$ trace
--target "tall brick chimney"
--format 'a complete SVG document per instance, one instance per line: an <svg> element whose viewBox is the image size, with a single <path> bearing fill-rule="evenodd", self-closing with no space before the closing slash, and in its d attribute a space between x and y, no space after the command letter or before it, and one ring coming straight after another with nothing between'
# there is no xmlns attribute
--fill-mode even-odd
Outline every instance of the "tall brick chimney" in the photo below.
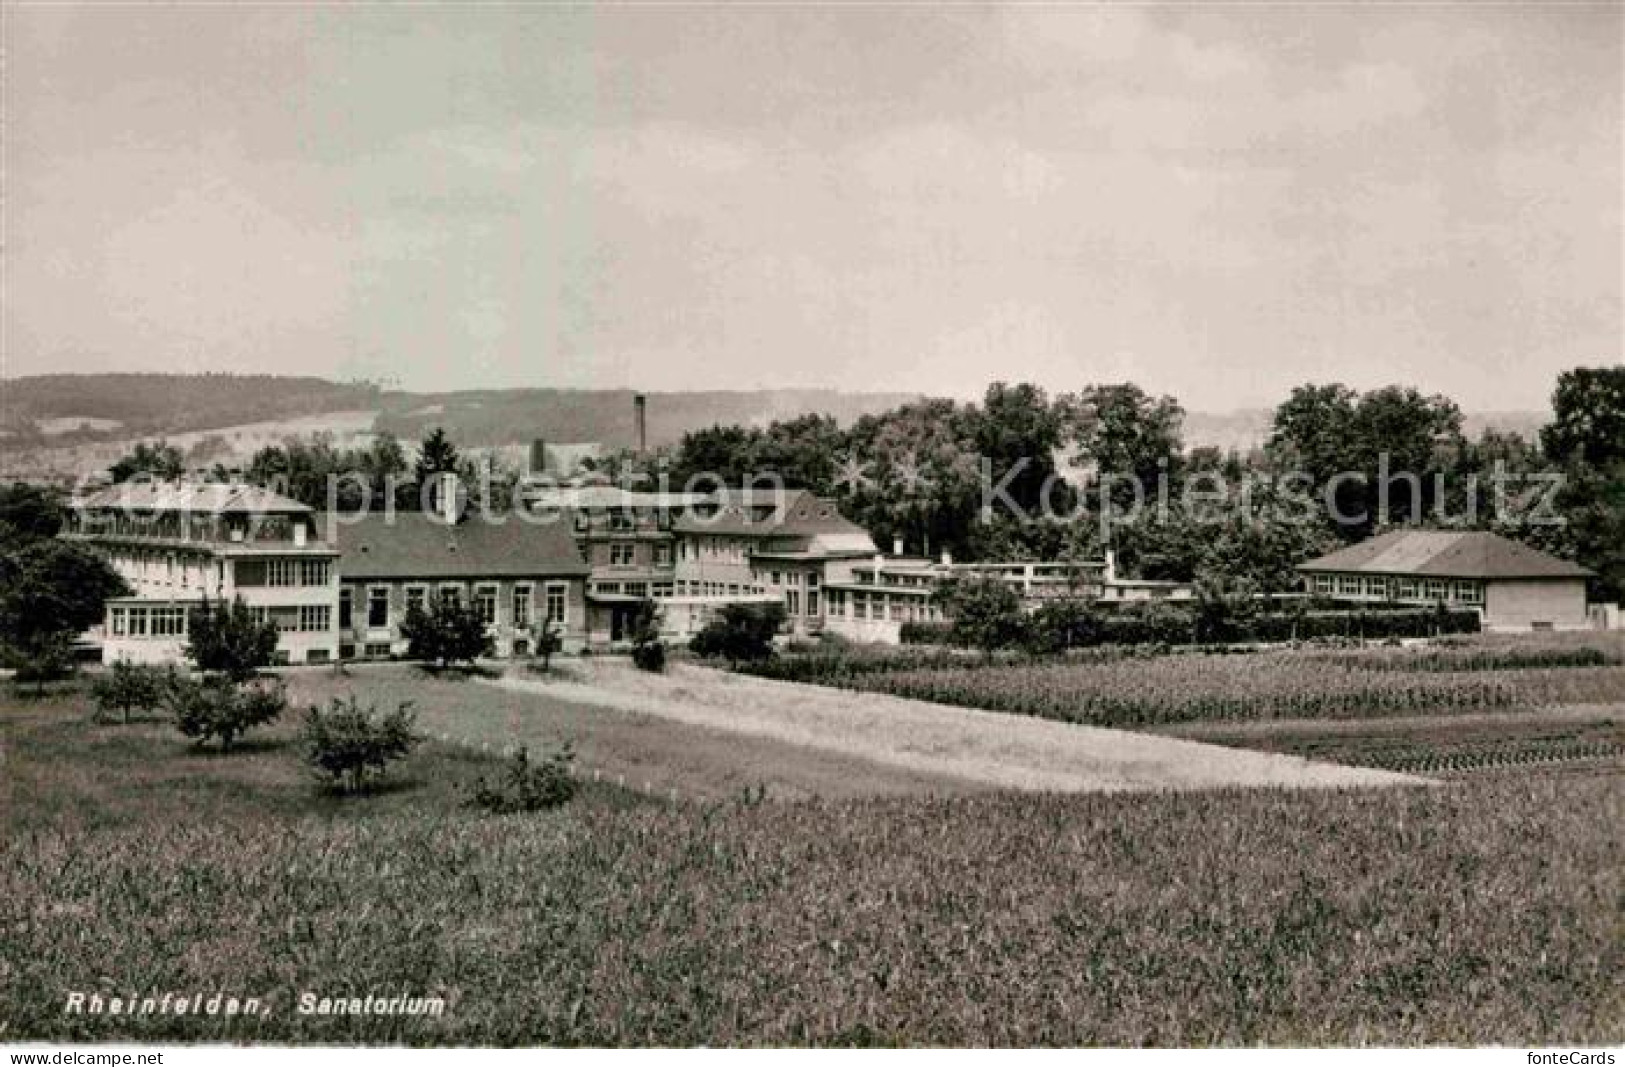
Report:
<svg viewBox="0 0 1625 1067"><path fill-rule="evenodd" d="M636 451L641 455L647 452L646 397L643 393L636 393L633 399L634 411Z"/></svg>

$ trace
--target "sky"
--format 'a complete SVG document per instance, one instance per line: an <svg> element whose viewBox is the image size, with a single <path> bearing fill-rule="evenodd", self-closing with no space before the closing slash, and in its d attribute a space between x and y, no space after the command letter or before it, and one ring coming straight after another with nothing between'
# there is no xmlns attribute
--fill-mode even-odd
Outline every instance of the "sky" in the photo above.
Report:
<svg viewBox="0 0 1625 1067"><path fill-rule="evenodd" d="M1204 411L1273 404L1302 381L1414 385L1480 411L1542 408L1561 369L1622 362L1623 5L1609 4L1259 4L976 6L835 5L447 6L6 5L3 9L5 139L0 373L205 370L373 379L421 390L518 386L671 389L827 387L977 396L990 380L1030 380L1057 392L1128 379Z"/></svg>

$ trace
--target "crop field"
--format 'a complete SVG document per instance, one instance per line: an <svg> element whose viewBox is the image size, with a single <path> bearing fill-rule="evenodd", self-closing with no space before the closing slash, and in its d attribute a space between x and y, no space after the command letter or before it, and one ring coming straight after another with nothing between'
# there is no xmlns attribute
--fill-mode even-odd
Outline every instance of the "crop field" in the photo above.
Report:
<svg viewBox="0 0 1625 1067"><path fill-rule="evenodd" d="M1162 728L1158 732L1226 745L1296 755L1315 760L1386 769L1438 779L1496 771L1542 770L1572 774L1617 774L1625 769L1625 709L1602 707L1528 713L1503 712L1492 714L1326 722L1309 720L1242 724L1208 723Z"/></svg>
<svg viewBox="0 0 1625 1067"><path fill-rule="evenodd" d="M73 690L38 702L0 694L0 1040L468 1044L1158 1045L1393 1044L1597 1045L1625 1042L1625 835L1625 749L1614 664L1395 668L1388 649L1295 654L1300 676L1345 687L1493 682L1555 706L1399 704L1362 715L1310 703L1311 713L1190 717L1142 729L1222 745L1427 775L1435 785L1309 789L1249 788L1084 794L862 787L879 766L830 757L806 770L778 743L467 681L428 679L406 668L289 672L296 700L318 700L351 681L379 700L415 699L431 739L373 795L340 799L317 792L299 761L288 719L229 756L198 754L162 721L98 726ZM518 724L540 742L576 735L595 765L692 784L675 795L619 788L608 774L559 811L490 817L466 806L468 782L497 768L479 729ZM1289 670L1263 655L934 668L961 678L1013 679L1046 668L1069 680L1128 668L1223 690L1250 668L1267 696ZM85 1017L62 1012L70 991L136 996L215 991L262 1001L256 1016ZM439 997L442 1015L393 1017L302 1014L302 995ZM747 763L800 784L764 801L726 761L733 744ZM790 717L816 724L830 709L810 697ZM700 686L693 668L639 685ZM749 695L767 683L720 674L730 692ZM1501 646L1500 656L1531 656L1531 646Z"/></svg>
<svg viewBox="0 0 1625 1067"><path fill-rule="evenodd" d="M1601 649L1520 650L1502 645L1417 651L1396 649L1352 652L1275 651L1246 654L1192 654L1093 658L1078 662L939 663L916 667L906 656L894 671L870 661L850 670L836 658L799 679L924 700L1101 726L1140 727L1182 722L1320 718L1358 718L1425 713L1442 714L1625 701L1625 666Z"/></svg>
<svg viewBox="0 0 1625 1067"><path fill-rule="evenodd" d="M1444 671L1448 672L1615 666L1625 665L1625 635L1614 633L1566 633L1558 634L1476 635L1470 638L1450 638L1413 648L1371 648L1325 651L1309 655L1310 660L1364 669L1410 672Z"/></svg>
<svg viewBox="0 0 1625 1067"><path fill-rule="evenodd" d="M473 773L480 758L431 748L384 795L339 801L318 797L280 762L281 735L235 757L197 757L154 724L100 728L106 740L80 744L85 725L71 707L52 718L5 709L7 772L51 760L55 797L7 796L5 841L0 842L0 1039L555 1044L1081 1044L1416 1043L1593 1044L1625 1040L1620 903L1625 886L1619 779L1529 776L1406 789L872 799L839 801L665 803L595 788L554 814L490 817L464 810L443 780ZM74 989L134 996L214 990L263 1001L259 1016L84 1017L61 1010ZM404 993L443 1000L438 1017L302 1015L299 998Z"/></svg>

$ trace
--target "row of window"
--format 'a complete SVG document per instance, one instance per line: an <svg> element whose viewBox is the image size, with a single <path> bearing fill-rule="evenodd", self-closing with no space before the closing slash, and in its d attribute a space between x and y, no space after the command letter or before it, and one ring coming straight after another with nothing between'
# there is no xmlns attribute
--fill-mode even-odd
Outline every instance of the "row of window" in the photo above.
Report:
<svg viewBox="0 0 1625 1067"><path fill-rule="evenodd" d="M927 599L918 597L890 597L878 592L872 594L861 592L846 593L838 589L829 592L828 609L831 618L843 618L903 621L940 621L943 617L941 610Z"/></svg>
<svg viewBox="0 0 1625 1067"><path fill-rule="evenodd" d="M659 599L671 597L675 590L675 583L670 581L651 582L593 582L593 592L602 595L623 595L635 597L648 597Z"/></svg>
<svg viewBox="0 0 1625 1067"><path fill-rule="evenodd" d="M714 537L700 537L681 540L678 544L678 558L682 560L720 560L736 562L744 562L748 555L750 544L749 540Z"/></svg>
<svg viewBox="0 0 1625 1067"><path fill-rule="evenodd" d="M804 585L810 589L817 589L820 584L820 575L816 572L798 572L794 571L784 572L775 570L767 572L767 584L771 586L795 586Z"/></svg>
<svg viewBox="0 0 1625 1067"><path fill-rule="evenodd" d="M323 586L330 583L332 576L332 561L324 559L275 558L266 560L241 560L236 562L234 570L235 584L241 587L298 587Z"/></svg>
<svg viewBox="0 0 1625 1067"><path fill-rule="evenodd" d="M366 588L365 623L368 629L387 629L394 623L392 587L387 585L373 585ZM563 583L549 583L543 591L542 616L550 623L562 627L568 624L568 586ZM533 620L533 586L521 583L511 589L509 623L516 629L528 628ZM495 625L498 618L499 588L493 584L479 584L474 587L472 604L487 625ZM430 587L421 583L404 586L403 613L427 610ZM342 630L352 628L354 613L354 594L350 586L340 589L339 625ZM438 595L443 603L461 603L464 595L463 586L449 584L438 587Z"/></svg>
<svg viewBox="0 0 1625 1067"><path fill-rule="evenodd" d="M574 529L581 534L596 529L607 529L611 531L626 532L652 527L661 530L671 529L672 517L668 510L660 509L641 518L633 512L617 511L598 515L583 511L576 512L573 521Z"/></svg>
<svg viewBox="0 0 1625 1067"><path fill-rule="evenodd" d="M608 544L608 562L611 567L630 567L636 564L636 542L616 542ZM663 567L672 565L672 544L665 542L658 542L651 547L652 566Z"/></svg>
<svg viewBox="0 0 1625 1067"><path fill-rule="evenodd" d="M113 606L110 610L109 627L113 637L173 637L184 636L187 631L187 611L186 607L132 605L128 606Z"/></svg>
<svg viewBox="0 0 1625 1067"><path fill-rule="evenodd" d="M297 607L285 606L272 607L251 606L249 610L257 620L273 622L280 632L326 632L332 628L332 608L328 605L302 605Z"/></svg>
<svg viewBox="0 0 1625 1067"><path fill-rule="evenodd" d="M767 591L763 586L754 584L731 583L716 581L688 581L680 580L675 583L677 596L726 596L759 595Z"/></svg>
<svg viewBox="0 0 1625 1067"><path fill-rule="evenodd" d="M219 581L223 576L218 563L212 566L208 559L197 555L136 549L132 550L114 548L105 551L106 559L119 573L133 584L181 589L207 590L211 574Z"/></svg>
<svg viewBox="0 0 1625 1067"><path fill-rule="evenodd" d="M1312 592L1322 595L1437 602L1441 601L1474 604L1483 603L1483 584L1477 580L1377 576L1350 574L1315 574L1313 578Z"/></svg>

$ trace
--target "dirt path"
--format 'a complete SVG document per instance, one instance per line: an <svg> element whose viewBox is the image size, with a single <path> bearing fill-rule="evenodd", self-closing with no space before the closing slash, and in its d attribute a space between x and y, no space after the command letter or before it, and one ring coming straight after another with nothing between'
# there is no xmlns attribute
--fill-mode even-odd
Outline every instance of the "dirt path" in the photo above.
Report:
<svg viewBox="0 0 1625 1067"><path fill-rule="evenodd" d="M619 710L607 713L602 703L567 699L549 684L536 691L501 689L452 674L435 677L403 664L354 665L341 675L309 671L289 672L290 697L296 707L350 694L385 708L409 699L416 710L418 729L434 738L471 748L496 752L523 744L540 753L569 741L577 754L577 772L660 797L725 799L763 788L771 798L822 797L828 799L897 795L948 795L988 791L988 784L937 773L912 773L893 765L839 752L821 751L764 737L686 724L662 717Z"/></svg>
<svg viewBox="0 0 1625 1067"><path fill-rule="evenodd" d="M566 676L550 678L511 675L479 682L485 687L620 711L746 738L771 740L815 754L868 761L912 776L1034 791L1109 791L1242 786L1323 787L1416 784L1423 780L1388 772L1313 762L1297 757L1220 747L1187 740L1047 721L1037 718L972 710L892 697L765 680L679 664L660 675L642 673L620 662L593 660L570 665Z"/></svg>

